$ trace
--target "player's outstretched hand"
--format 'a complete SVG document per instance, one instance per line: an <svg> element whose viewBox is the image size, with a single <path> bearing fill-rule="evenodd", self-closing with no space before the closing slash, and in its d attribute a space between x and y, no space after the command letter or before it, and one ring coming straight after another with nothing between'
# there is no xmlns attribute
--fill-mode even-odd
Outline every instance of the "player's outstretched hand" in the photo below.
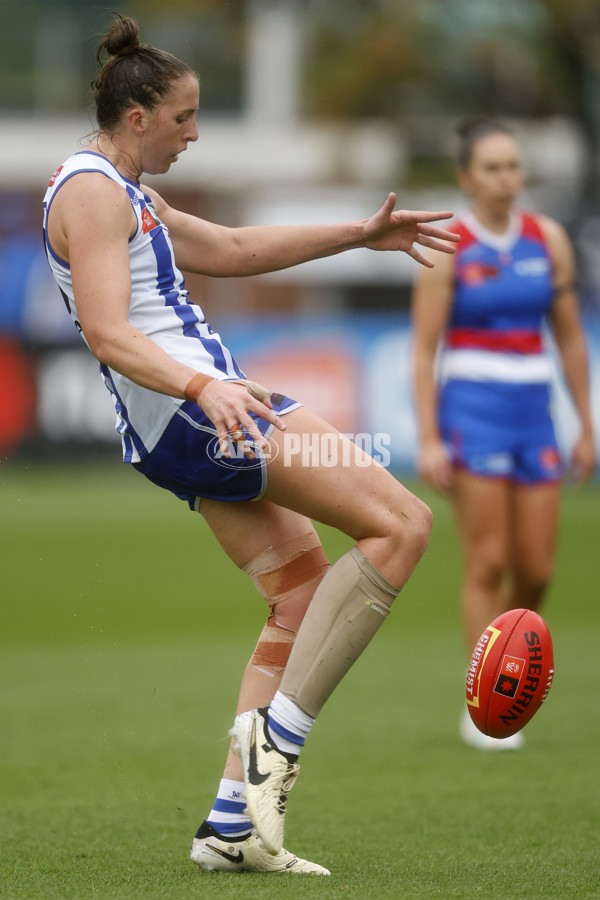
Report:
<svg viewBox="0 0 600 900"><path fill-rule="evenodd" d="M374 250L396 250L405 252L419 263L431 269L434 264L419 251L415 244L435 250L451 254L455 252L454 244L460 240L459 236L429 223L440 220L452 218L453 213L449 211L436 212L420 211L394 210L397 195L391 192L382 208L363 223L364 229L365 247Z"/></svg>
<svg viewBox="0 0 600 900"><path fill-rule="evenodd" d="M280 418L273 410L269 394L267 390L256 391L251 389L261 387L251 382L246 383L241 381L221 381L214 378L204 387L198 400L199 404L215 426L221 452L226 457L230 456L230 440L236 443L251 460L256 457L248 436L261 448L267 447L267 441L261 433L255 421L248 413L252 411L268 421L280 430L285 430L286 426ZM262 400L257 397L262 396Z"/></svg>

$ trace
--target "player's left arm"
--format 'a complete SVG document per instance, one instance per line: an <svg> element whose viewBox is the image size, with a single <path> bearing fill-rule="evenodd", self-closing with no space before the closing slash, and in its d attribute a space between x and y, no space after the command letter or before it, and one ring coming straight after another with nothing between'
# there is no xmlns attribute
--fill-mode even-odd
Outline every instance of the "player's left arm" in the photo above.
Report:
<svg viewBox="0 0 600 900"><path fill-rule="evenodd" d="M580 316L575 281L575 267L572 247L564 228L554 220L542 216L540 222L552 260L555 295L550 314L551 322L562 364L565 378L580 420L581 431L572 452L572 466L579 481L585 481L593 474L596 464L590 397L586 342Z"/></svg>
<svg viewBox="0 0 600 900"><path fill-rule="evenodd" d="M396 196L392 192L377 213L365 220L328 225L280 226L252 226L231 228L215 224L172 208L156 192L144 187L154 204L158 216L168 228L178 266L186 271L217 277L236 277L260 274L280 270L312 260L359 248L403 251L425 267L432 267L433 263L421 253L419 246L452 254L458 236L433 224L437 220L450 218L453 213L446 211L439 212L395 210Z"/></svg>

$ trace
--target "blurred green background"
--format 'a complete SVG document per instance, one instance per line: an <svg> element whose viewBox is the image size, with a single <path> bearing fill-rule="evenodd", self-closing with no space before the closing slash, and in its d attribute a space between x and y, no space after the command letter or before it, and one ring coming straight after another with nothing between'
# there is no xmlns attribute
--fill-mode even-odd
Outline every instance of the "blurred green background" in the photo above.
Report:
<svg viewBox="0 0 600 900"><path fill-rule="evenodd" d="M286 843L292 850L332 868L330 880L199 874L186 857L191 838L212 804L224 760L239 680L265 618L264 603L248 580L224 557L200 517L120 464L98 466L29 463L1 468L2 625L0 633L0 780L0 893L9 898L121 897L339 897L461 897L599 897L600 813L598 803L597 753L600 737L597 698L597 639L599 619L594 563L600 523L599 487L565 488L558 570L544 610L555 644L556 676L548 701L526 729L527 746L519 753L482 754L462 746L457 733L465 670L457 613L459 572L456 539L446 501L413 486L433 506L435 523L430 547L382 630L324 708L304 752L301 776L290 799ZM327 528L320 532L332 560L346 549L349 541Z"/></svg>
<svg viewBox="0 0 600 900"><path fill-rule="evenodd" d="M227 634L239 637L257 629L264 615L262 598L222 552L203 519L169 493L153 486L135 471L117 460L112 464L11 463L0 468L2 516L3 598L1 641L29 648L59 641L112 643L161 639L184 639ZM598 616L593 565L599 518L598 485L577 489L566 486L557 573L547 605L558 622L594 623ZM428 628L431 624L448 629L456 641L459 579L458 545L448 504L423 486L413 482L410 486L434 508L435 524L431 544L400 603L402 627ZM349 539L328 528L321 531L334 559L352 545Z"/></svg>

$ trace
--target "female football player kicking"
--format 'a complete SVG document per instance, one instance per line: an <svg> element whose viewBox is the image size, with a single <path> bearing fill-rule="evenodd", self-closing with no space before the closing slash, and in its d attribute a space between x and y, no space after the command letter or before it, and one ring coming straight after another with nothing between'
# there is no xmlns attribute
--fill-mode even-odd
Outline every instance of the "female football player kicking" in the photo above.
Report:
<svg viewBox="0 0 600 900"><path fill-rule="evenodd" d="M190 142L197 141L198 79L191 69L173 56L141 42L133 19L117 17L98 46L99 73L94 88L99 131L89 147L69 158L53 176L45 198L44 232L50 265L75 324L97 359L115 406L124 459L154 483L173 492L204 516L227 555L248 574L269 605L269 617L243 677L233 733L239 757L230 750L215 802L193 841L191 857L202 869L329 874L323 866L296 857L283 848L285 801L298 771L297 756L321 707L382 623L427 546L431 523L431 511L385 470L301 404L247 380L220 337L206 323L201 308L189 301L181 269L221 278L265 273L354 248L404 251L421 264L430 265L415 245L451 252L456 237L431 223L452 213L394 211L396 197L391 193L382 208L366 220L327 226L226 228L174 210L155 192L140 184L142 173L165 173ZM310 468L285 452L286 435L300 441L303 435L323 435L342 465L314 459ZM356 545L331 568L312 524L312 518L337 528L356 539ZM265 449L269 441L273 451L267 474Z"/></svg>

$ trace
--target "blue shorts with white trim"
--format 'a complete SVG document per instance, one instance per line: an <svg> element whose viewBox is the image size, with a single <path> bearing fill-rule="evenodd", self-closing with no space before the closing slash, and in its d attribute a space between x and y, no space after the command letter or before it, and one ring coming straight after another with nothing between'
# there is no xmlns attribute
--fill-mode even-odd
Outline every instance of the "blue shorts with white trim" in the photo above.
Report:
<svg viewBox="0 0 600 900"><path fill-rule="evenodd" d="M505 478L519 484L540 484L559 480L565 472L558 448L551 416L549 390L546 384L514 384L452 380L442 387L440 398L440 428L454 464L474 474L486 477Z"/></svg>
<svg viewBox="0 0 600 900"><path fill-rule="evenodd" d="M187 502L192 510L197 510L202 498L226 501L258 500L263 496L267 485L266 469L272 452L268 446L262 450L249 441L256 455L254 460L245 456L240 445L229 442L230 458L222 454L214 425L199 406L187 400L172 418L155 448L140 462L131 465L155 484L172 492L179 498ZM273 411L281 416L303 405L280 394L273 393L271 397ZM254 413L249 412L263 435L268 438L274 426Z"/></svg>

